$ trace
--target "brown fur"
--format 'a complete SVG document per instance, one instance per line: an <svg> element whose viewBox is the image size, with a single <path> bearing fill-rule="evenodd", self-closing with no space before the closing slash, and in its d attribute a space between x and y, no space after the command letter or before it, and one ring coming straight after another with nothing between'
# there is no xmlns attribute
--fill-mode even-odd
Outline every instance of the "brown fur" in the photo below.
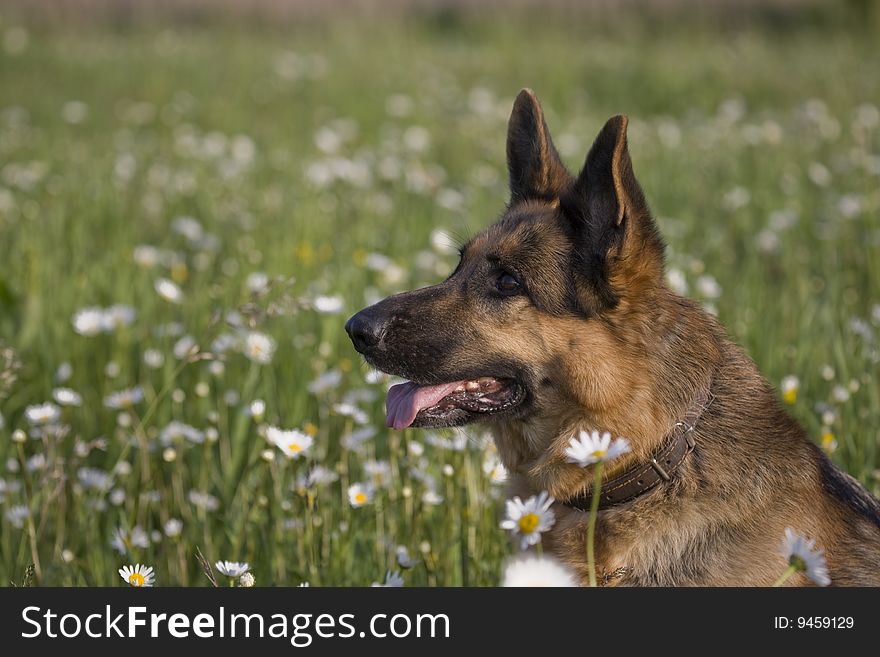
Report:
<svg viewBox="0 0 880 657"><path fill-rule="evenodd" d="M728 339L719 324L697 304L668 290L663 279L663 245L633 172L627 145L625 117L612 117L600 133L577 179L569 175L556 153L536 97L528 89L517 98L509 126L508 149L512 199L502 218L465 245L458 270L443 284L392 297L364 311L382 337L379 346L361 350L374 365L426 384L485 375L515 377L528 394L520 408L496 419L491 426L501 459L512 474L512 493L527 497L545 489L557 500L568 500L589 489L593 472L565 462L564 451L570 437L585 429L606 430L629 439L633 452L607 465L605 476L611 478L655 453L704 387L711 385L710 400L695 428L697 447L669 481L633 501L599 512L596 551L599 574L610 585L770 585L787 566L778 550L786 526L814 539L825 551L833 585L880 585L880 505L859 484L836 469L790 417L748 356ZM544 537L545 546L586 580L585 545L586 513L556 502L556 524ZM490 289L499 271L514 274L523 284L523 294L501 298ZM808 584L800 575L790 582Z"/></svg>

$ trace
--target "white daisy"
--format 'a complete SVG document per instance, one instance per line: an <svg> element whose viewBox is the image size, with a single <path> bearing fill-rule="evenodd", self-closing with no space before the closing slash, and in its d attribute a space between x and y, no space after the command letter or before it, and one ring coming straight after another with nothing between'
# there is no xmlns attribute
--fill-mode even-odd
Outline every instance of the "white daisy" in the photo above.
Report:
<svg viewBox="0 0 880 657"><path fill-rule="evenodd" d="M72 322L75 332L82 336L91 337L95 336L105 331L107 325L104 310L99 307L87 307L76 312L72 318Z"/></svg>
<svg viewBox="0 0 880 657"><path fill-rule="evenodd" d="M444 499L435 489L429 488L423 492L422 497L422 503L428 506L437 506L443 503Z"/></svg>
<svg viewBox="0 0 880 657"><path fill-rule="evenodd" d="M506 501L506 517L501 523L501 527L510 531L515 535L521 536L520 543L520 549L525 550L539 542L541 533L550 529L555 522L555 515L550 508L554 501L545 490L536 496L532 496L524 502L518 496Z"/></svg>
<svg viewBox="0 0 880 657"><path fill-rule="evenodd" d="M618 438L612 442L610 433L606 432L600 435L598 431L587 432L582 430L577 437L572 437L565 452L567 462L576 464L583 468L596 463L609 461L631 450L628 441L623 438Z"/></svg>
<svg viewBox="0 0 880 657"><path fill-rule="evenodd" d="M508 472L496 454L492 453L486 455L482 465L483 472L487 475L491 483L496 484L504 483L508 477Z"/></svg>
<svg viewBox="0 0 880 657"><path fill-rule="evenodd" d="M250 571L250 565L246 562L219 561L215 563L215 568L222 574L228 577L234 578L239 577Z"/></svg>
<svg viewBox="0 0 880 657"><path fill-rule="evenodd" d="M185 439L194 444L202 444L205 440L205 432L180 421L173 420L160 431L159 439L163 446L167 446L175 442L179 442Z"/></svg>
<svg viewBox="0 0 880 657"><path fill-rule="evenodd" d="M149 538L145 531L139 526L136 526L129 532L120 527L115 530L111 539L111 546L121 554L124 555L135 547L144 549L149 547Z"/></svg>
<svg viewBox="0 0 880 657"><path fill-rule="evenodd" d="M399 545L396 549L396 557L398 565L402 568L407 569L412 568L420 563L420 559L416 558L412 558L409 554L408 549L403 545Z"/></svg>
<svg viewBox="0 0 880 657"><path fill-rule="evenodd" d="M298 477L297 482L298 487L307 489L336 482L340 478L337 472L320 465L316 465L309 471L307 475Z"/></svg>
<svg viewBox="0 0 880 657"><path fill-rule="evenodd" d="M220 502L218 498L208 493L196 490L191 490L188 494L188 498L189 502L198 508L211 512L216 511L220 506Z"/></svg>
<svg viewBox="0 0 880 657"><path fill-rule="evenodd" d="M253 272L249 274L246 280L246 284L250 292L254 294L260 294L266 291L269 285L269 277L265 272L261 272Z"/></svg>
<svg viewBox="0 0 880 657"><path fill-rule="evenodd" d="M54 389L52 394L55 401L62 406L75 406L77 407L82 405L82 398L80 394L69 388L62 388L64 387Z"/></svg>
<svg viewBox="0 0 880 657"><path fill-rule="evenodd" d="M183 292L179 286L169 279L164 278L160 278L155 281L154 286L157 293L165 300L171 303L178 304L182 303L184 298Z"/></svg>
<svg viewBox="0 0 880 657"><path fill-rule="evenodd" d="M255 579L252 573L247 572L240 576L239 581L239 586L241 587L248 588L253 587L255 583Z"/></svg>
<svg viewBox="0 0 880 657"><path fill-rule="evenodd" d="M261 399L256 399L251 402L248 408L249 413L253 417L256 422L261 422L264 416L266 408L265 402Z"/></svg>
<svg viewBox="0 0 880 657"><path fill-rule="evenodd" d="M781 390L784 402L788 404L793 404L796 402L800 384L799 378L794 375L790 375L783 378L781 382Z"/></svg>
<svg viewBox="0 0 880 657"><path fill-rule="evenodd" d="M341 371L337 369L329 369L313 381L308 384L307 388L310 393L315 395L319 395L335 388L342 382L343 376Z"/></svg>
<svg viewBox="0 0 880 657"><path fill-rule="evenodd" d="M391 464L387 461L369 460L363 463L364 472L369 478L373 487L378 488L388 488L392 482L392 471Z"/></svg>
<svg viewBox="0 0 880 657"><path fill-rule="evenodd" d="M179 519L175 518L171 518L164 524L163 529L166 536L171 538L176 537L180 535L183 529L183 522Z"/></svg>
<svg viewBox="0 0 880 657"><path fill-rule="evenodd" d="M250 360L259 364L270 364L276 348L276 344L272 338L260 332L252 331L245 336L242 349L245 356Z"/></svg>
<svg viewBox="0 0 880 657"><path fill-rule="evenodd" d="M823 549L816 546L815 541L797 533L791 528L786 528L784 538L780 546L779 551L791 567L795 567L796 571L804 573L819 586L828 586L830 581Z"/></svg>
<svg viewBox="0 0 880 657"><path fill-rule="evenodd" d="M63 384L69 380L73 374L73 369L72 365L68 362L62 362L58 367L55 373L55 379L56 383Z"/></svg>
<svg viewBox="0 0 880 657"><path fill-rule="evenodd" d="M313 438L304 432L295 429L289 430L283 430L274 426L270 426L266 428L266 439L283 451L287 458L298 459L306 453L313 443Z"/></svg>
<svg viewBox="0 0 880 657"><path fill-rule="evenodd" d="M343 310L344 300L339 296L316 296L312 301L313 306L316 311L323 314L338 314Z"/></svg>
<svg viewBox="0 0 880 657"><path fill-rule="evenodd" d="M139 386L119 391L106 396L104 399L104 405L108 408L118 410L128 409L143 401L144 397L143 389Z"/></svg>
<svg viewBox="0 0 880 657"><path fill-rule="evenodd" d="M77 472L77 478L84 488L105 492L110 490L113 486L114 481L112 475L103 470L97 468L81 467Z"/></svg>
<svg viewBox="0 0 880 657"><path fill-rule="evenodd" d="M136 317L136 313L135 309L129 306L121 304L116 304L104 309L104 318L105 330L110 331L131 325Z"/></svg>
<svg viewBox="0 0 880 657"><path fill-rule="evenodd" d="M33 426L43 426L57 422L60 418L61 410L58 406L50 402L47 402L42 404L27 406L25 410L25 416L28 422Z"/></svg>
<svg viewBox="0 0 880 657"><path fill-rule="evenodd" d="M143 358L145 365L152 369L158 369L163 366L165 359L164 354L160 351L156 349L148 349L144 351Z"/></svg>
<svg viewBox="0 0 880 657"><path fill-rule="evenodd" d="M361 507L372 502L374 494L373 489L362 483L354 483L348 487L348 493L349 501L352 507L357 508Z"/></svg>
<svg viewBox="0 0 880 657"><path fill-rule="evenodd" d="M384 583L373 582L372 587L400 588L404 586L404 581L399 571L393 571L395 572L390 571L386 571L386 575Z"/></svg>
<svg viewBox="0 0 880 657"><path fill-rule="evenodd" d="M362 448L365 443L377 434L376 428L372 426L364 426L342 436L340 443L346 450L357 451Z"/></svg>
<svg viewBox="0 0 880 657"><path fill-rule="evenodd" d="M30 515L29 509L23 505L16 505L11 507L6 511L5 516L6 520L15 528L19 529L23 528L25 522Z"/></svg>
<svg viewBox="0 0 880 657"><path fill-rule="evenodd" d="M129 565L119 569L119 573L123 580L128 583L131 587L152 587L155 580L155 575L152 567L148 567L145 565L138 564L134 566Z"/></svg>
<svg viewBox="0 0 880 657"><path fill-rule="evenodd" d="M506 564L502 580L501 586L506 587L578 587L575 577L571 572L556 561L548 557L530 556L531 557L513 559Z"/></svg>
<svg viewBox="0 0 880 657"><path fill-rule="evenodd" d="M333 405L333 409L337 414L352 418L355 423L362 425L369 423L369 417L367 413L352 403L338 403Z"/></svg>

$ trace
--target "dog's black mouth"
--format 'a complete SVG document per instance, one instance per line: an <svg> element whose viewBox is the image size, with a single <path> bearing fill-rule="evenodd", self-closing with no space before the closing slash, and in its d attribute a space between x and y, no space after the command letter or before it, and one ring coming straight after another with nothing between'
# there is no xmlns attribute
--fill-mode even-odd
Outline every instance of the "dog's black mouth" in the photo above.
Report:
<svg viewBox="0 0 880 657"><path fill-rule="evenodd" d="M422 385L409 381L392 387L388 393L387 406L387 426L400 430L407 427L434 428L460 426L510 412L522 403L526 396L525 387L513 378L485 376L477 378L465 379L442 384Z"/></svg>

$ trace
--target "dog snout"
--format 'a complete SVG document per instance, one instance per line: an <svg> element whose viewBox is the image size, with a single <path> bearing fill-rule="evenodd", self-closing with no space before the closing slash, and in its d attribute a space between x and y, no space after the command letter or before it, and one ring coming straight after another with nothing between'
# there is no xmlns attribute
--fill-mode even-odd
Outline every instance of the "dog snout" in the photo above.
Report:
<svg viewBox="0 0 880 657"><path fill-rule="evenodd" d="M378 346L383 336L388 324L387 319L381 317L375 316L367 309L361 311L350 318L345 324L345 328L355 348L358 352L363 353L367 350Z"/></svg>

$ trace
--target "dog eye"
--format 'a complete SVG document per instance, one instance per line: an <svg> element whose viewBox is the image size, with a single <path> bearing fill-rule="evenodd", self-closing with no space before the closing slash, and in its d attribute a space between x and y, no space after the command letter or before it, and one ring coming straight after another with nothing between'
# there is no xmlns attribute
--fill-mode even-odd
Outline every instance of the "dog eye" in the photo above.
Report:
<svg viewBox="0 0 880 657"><path fill-rule="evenodd" d="M496 282L496 287L501 294L510 295L518 293L521 289L521 284L514 276L508 273L503 273L498 278Z"/></svg>

